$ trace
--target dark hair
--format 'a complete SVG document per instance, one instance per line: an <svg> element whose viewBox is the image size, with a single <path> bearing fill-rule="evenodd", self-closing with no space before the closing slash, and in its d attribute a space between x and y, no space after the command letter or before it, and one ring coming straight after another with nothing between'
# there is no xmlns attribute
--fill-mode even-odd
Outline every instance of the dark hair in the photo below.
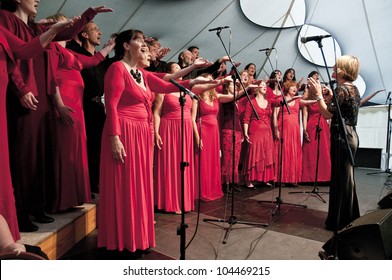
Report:
<svg viewBox="0 0 392 280"><path fill-rule="evenodd" d="M116 37L115 42L114 53L115 51L115 60L121 60L124 56L125 50L123 44L127 42L127 43L131 41L135 36L135 35L140 34L144 36L143 32L139 30L131 29L120 32Z"/></svg>
<svg viewBox="0 0 392 280"><path fill-rule="evenodd" d="M285 72L283 76L283 82L285 82L287 78L287 74L291 71L295 72L294 73L294 75L292 81L296 81L295 70L294 68L288 68Z"/></svg>
<svg viewBox="0 0 392 280"><path fill-rule="evenodd" d="M195 49L198 49L199 51L199 47L195 46L191 46L187 48L189 49L188 50L191 52Z"/></svg>
<svg viewBox="0 0 392 280"><path fill-rule="evenodd" d="M268 83L268 86L273 89L274 89L276 85L279 81L276 80L276 76L278 72L281 73L281 71L279 70L276 70L272 71L270 75L270 79Z"/></svg>
<svg viewBox="0 0 392 280"><path fill-rule="evenodd" d="M82 34L86 32L87 32L87 26L92 23L95 23L91 20L87 22L84 28L81 32L79 32L77 36L78 38L81 42L85 42L87 39L83 37L83 35Z"/></svg>
<svg viewBox="0 0 392 280"><path fill-rule="evenodd" d="M244 68L244 70L248 70L248 69L251 65L255 66L256 69L256 65L254 63L251 63L247 64ZM256 77L255 78L256 72L256 70L253 76L255 79Z"/></svg>
<svg viewBox="0 0 392 280"><path fill-rule="evenodd" d="M16 0L1 0L0 3L0 7L2 10L6 10L13 13L14 12L16 11L18 7L18 2L17 4Z"/></svg>
<svg viewBox="0 0 392 280"><path fill-rule="evenodd" d="M165 66L164 70L166 74L167 73L171 73L171 68L173 64L179 64L176 62L168 62Z"/></svg>
<svg viewBox="0 0 392 280"><path fill-rule="evenodd" d="M308 78L309 78L316 74L319 74L319 72L314 70L310 72L308 76Z"/></svg>

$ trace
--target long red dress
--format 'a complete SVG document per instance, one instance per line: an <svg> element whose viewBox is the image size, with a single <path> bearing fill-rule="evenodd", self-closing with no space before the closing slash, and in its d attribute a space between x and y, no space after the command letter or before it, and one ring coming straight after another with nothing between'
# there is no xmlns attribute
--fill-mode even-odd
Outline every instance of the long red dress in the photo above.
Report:
<svg viewBox="0 0 392 280"><path fill-rule="evenodd" d="M239 172L238 172L242 142L243 138L241 124L240 119L240 114L237 103L231 102L229 103L225 103L221 105L222 115L223 116L221 134L220 133L221 141L221 151L222 149L221 168L222 182L227 184L228 183L239 183ZM235 132L235 144L233 141L233 132ZM234 106L236 106L236 116L234 116ZM234 169L233 166L233 153L234 155ZM233 144L234 144L234 154L233 151ZM234 178L233 175L233 169L234 171ZM234 119L235 123L232 123Z"/></svg>
<svg viewBox="0 0 392 280"><path fill-rule="evenodd" d="M64 105L71 108L75 111L70 113L74 121L73 126L66 126L58 115L56 119L57 147L55 153L55 184L53 201L49 201L48 209L53 213L67 210L68 209L91 201L91 197L87 153L87 143L83 107L83 97L84 83L80 71L84 68L92 67L100 63L104 58L100 52L91 57L78 54L68 50L57 44L52 44L52 51L48 54L55 54L51 58L53 67L57 68L56 73L56 78Z"/></svg>
<svg viewBox="0 0 392 280"><path fill-rule="evenodd" d="M107 117L105 123L102 139L100 174L100 193L98 215L98 247L105 247L109 250L121 250L126 249L133 252L138 249L143 250L155 246L154 219L153 176L153 156L152 103L155 97L154 92L166 93L177 92L178 88L172 84L166 82L147 71L139 69L143 74L146 85L146 90L142 89L132 78L123 62L117 61L110 66L105 77L105 101ZM113 158L110 139L111 135L118 135L124 147L126 155L124 163ZM188 87L190 80L181 83Z"/></svg>
<svg viewBox="0 0 392 280"><path fill-rule="evenodd" d="M194 189L198 190L198 186L200 186L200 199L206 201L211 201L223 197L223 194L221 180L220 157L220 146L219 127L217 117L219 110L219 103L218 99L214 99L212 107L203 100L199 100L199 112L197 121L199 134L203 144L203 148L196 155L196 169L197 187ZM198 192L195 196L198 197Z"/></svg>
<svg viewBox="0 0 392 280"><path fill-rule="evenodd" d="M268 101L266 108L261 108L258 104L256 98L251 100L251 101L259 117L258 121L250 104L247 104L244 116L244 123L249 124L248 133L250 141L248 152L246 158L246 166L244 169L244 176L245 180L250 181L268 182L274 180L274 169L275 151L271 127L271 118L272 114L271 105Z"/></svg>
<svg viewBox="0 0 392 280"><path fill-rule="evenodd" d="M34 40L27 44L22 44L26 46L26 49L21 49L15 44L19 40L13 40L13 37L0 25L0 109L0 168L1 172L0 181L0 214L5 218L15 241L19 240L20 236L16 213L15 200L11 177L9 159L7 123L6 106L6 94L9 76L10 73L18 89L24 86L23 81L19 75L20 74L16 66L13 56L14 55L19 58L27 58L22 55L24 54L30 56L34 54L41 53L43 50L40 44L39 40Z"/></svg>
<svg viewBox="0 0 392 280"><path fill-rule="evenodd" d="M300 100L296 99L295 101L289 103L290 114L288 112L286 107L283 107L283 131L282 128L282 107L280 107L278 119L278 125L281 137L283 137L282 156L282 172L281 183L289 183L296 184L300 182L302 173L302 152L299 117L300 107ZM279 168L279 152L276 161L276 171L277 179L280 179ZM294 106L290 106L291 103ZM279 146L281 143L279 140Z"/></svg>
<svg viewBox="0 0 392 280"><path fill-rule="evenodd" d="M189 166L185 167L184 172L184 211L190 211L194 210L194 167L194 154L193 145L194 141L191 115L192 101L189 95L186 95L186 101L184 107L184 159L182 159L181 152L182 143L181 138L182 131L181 122L181 107L178 96L171 94L166 94L163 100L159 130L159 133L163 143L161 149L155 148L154 167L154 198L157 209L164 210L168 212L177 212L181 211L181 176L180 163L182 160L189 163Z"/></svg>
<svg viewBox="0 0 392 280"><path fill-rule="evenodd" d="M318 163L317 182L329 182L331 178L331 168L330 145L330 128L325 118L320 114L318 105L317 103L307 107L308 111L307 131L310 138L310 142L303 141L302 152L302 182L315 182L318 144L316 133L316 127L319 121L320 129L319 159Z"/></svg>
<svg viewBox="0 0 392 280"><path fill-rule="evenodd" d="M16 60L26 86L22 89L18 90L11 85L8 89L7 102L10 162L13 185L15 189L15 195L18 217L27 217L29 212L36 211L42 211L48 199L44 195L50 196L53 188L54 172L54 156L53 152L55 140L53 112L50 108L49 95L55 92L56 81L46 52L39 54L28 60ZM0 10L0 24L25 42L32 40L46 31L49 27L32 23L26 24L14 14L5 10ZM86 23L94 17L95 13L93 9L88 9L82 16L81 20L77 21L72 28L65 30L57 36L55 40L71 39L81 31ZM33 92L39 102L35 111L29 110L21 106L18 98L29 92Z"/></svg>

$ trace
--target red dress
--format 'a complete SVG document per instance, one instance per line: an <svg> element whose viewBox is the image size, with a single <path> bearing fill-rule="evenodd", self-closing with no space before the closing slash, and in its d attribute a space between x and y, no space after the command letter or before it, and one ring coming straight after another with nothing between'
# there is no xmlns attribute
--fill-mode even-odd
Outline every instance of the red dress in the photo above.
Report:
<svg viewBox="0 0 392 280"><path fill-rule="evenodd" d="M16 213L15 200L10 171L9 157L7 124L6 105L6 92L8 83L9 75L10 74L18 88L23 88L23 81L19 75L20 74L13 59L13 54L19 58L26 58L25 55L30 56L42 52L43 50L38 39L25 44L12 36L0 25L0 109L0 163L0 168L1 172L0 181L0 213L6 220L11 232L14 241L20 240L20 236ZM26 49L21 49L15 44L16 42L23 43L26 47Z"/></svg>
<svg viewBox="0 0 392 280"><path fill-rule="evenodd" d="M281 137L283 137L282 158L282 174L281 183L289 183L296 184L300 182L302 173L302 151L300 129L299 113L300 111L300 100L296 99L295 101L288 103L294 105L289 107L290 115L284 105L283 110L283 131L282 128L282 107L280 107L278 119L278 125ZM279 152L278 157L275 161L276 163L276 179L279 180L279 167ZM279 140L279 146L281 143Z"/></svg>
<svg viewBox="0 0 392 280"><path fill-rule="evenodd" d="M178 96L171 94L166 94L162 105L161 118L159 128L159 133L163 143L161 149L155 148L154 167L154 191L155 205L157 209L164 210L168 212L177 212L181 211L181 194L182 194L180 162L184 161L189 163L189 166L185 167L184 172L184 210L188 212L194 210L194 167L194 152L193 148L194 142L193 131L193 127L191 115L192 101L189 95L186 95L186 101L184 107L184 139L183 143L184 159L182 159L181 150L182 144L181 137L182 133L181 118L181 107Z"/></svg>
<svg viewBox="0 0 392 280"><path fill-rule="evenodd" d="M251 101L259 117L258 121L250 104L247 104L244 116L244 123L249 124L248 133L251 144L247 145L249 147L245 162L246 162L246 166L244 169L244 178L248 181L253 181L266 182L274 180L274 160L275 152L271 127L271 120L272 112L270 103L268 102L267 107L263 109L258 104L256 98Z"/></svg>
<svg viewBox="0 0 392 280"><path fill-rule="evenodd" d="M53 201L49 201L48 207L52 213L68 210L68 209L91 201L91 197L88 165L87 156L87 143L83 107L83 99L84 83L80 71L84 68L92 67L100 63L105 58L99 53L91 57L78 54L68 50L57 44L53 44L53 50L48 54L55 54L51 58L54 67L57 68L56 74L56 78L64 105L72 108L75 112L70 113L74 121L73 126L66 126L62 121L58 115L56 119L57 147L55 154L55 193Z"/></svg>
<svg viewBox="0 0 392 280"><path fill-rule="evenodd" d="M102 139L100 169L100 194L98 212L98 247L105 247L110 250L121 250L126 249L133 252L138 249L143 250L155 246L154 219L153 176L153 152L154 148L152 124L152 103L155 97L154 92L167 93L179 91L177 87L160 79L150 72L140 69L146 83L146 91L137 85L122 62L118 61L112 64L107 71L104 82L105 88L105 101L107 117L105 123ZM111 135L118 135L124 147L126 155L124 163L113 158L110 139ZM188 88L190 80L180 82Z"/></svg>
<svg viewBox="0 0 392 280"><path fill-rule="evenodd" d="M54 114L50 107L49 95L55 92L56 81L46 52L25 60L17 60L18 67L26 84L24 88L17 90L13 87L9 87L7 99L10 163L13 185L15 189L15 197L18 214L27 217L28 213L34 211L42 211L47 201L51 200L50 196L54 183L54 149L55 143L54 134ZM25 42L32 40L45 32L49 27L32 23L26 24L14 14L5 10L0 10L0 24ZM72 28L65 30L56 36L56 40L70 39L75 36L83 29L85 24L96 14L92 9L88 9L82 16L81 20L77 21ZM39 102L35 111L27 109L21 106L18 98L29 92L33 92Z"/></svg>
<svg viewBox="0 0 392 280"><path fill-rule="evenodd" d="M223 121L221 132L221 146L222 152L221 167L222 183L239 183L239 174L238 172L240 156L242 142L243 138L241 124L239 120L239 115L240 115L237 104L233 102L221 104L221 108ZM233 144L234 144L234 169L233 166ZM235 144L233 141L233 131L235 131ZM236 116L234 116L234 106L236 106ZM234 170L234 182L233 179L233 168ZM236 122L233 125L233 119Z"/></svg>
<svg viewBox="0 0 392 280"><path fill-rule="evenodd" d="M221 180L220 155L220 144L219 129L217 117L219 110L219 100L214 98L213 105L209 105L203 100L199 100L199 113L197 121L199 134L203 144L203 147L199 153L196 153L196 170L197 184L201 189L200 199L206 201L212 201L221 198L223 195ZM194 188L198 191L198 187ZM199 197L197 193L195 197Z"/></svg>
<svg viewBox="0 0 392 280"><path fill-rule="evenodd" d="M316 127L320 118L320 126L321 130L320 133L319 156L317 178L317 182L329 182L331 178L331 168L330 145L330 128L325 118L320 114L318 105L317 103L307 107L308 111L307 131L310 138L310 142L303 141L302 152L302 182L315 182L318 142L316 136Z"/></svg>

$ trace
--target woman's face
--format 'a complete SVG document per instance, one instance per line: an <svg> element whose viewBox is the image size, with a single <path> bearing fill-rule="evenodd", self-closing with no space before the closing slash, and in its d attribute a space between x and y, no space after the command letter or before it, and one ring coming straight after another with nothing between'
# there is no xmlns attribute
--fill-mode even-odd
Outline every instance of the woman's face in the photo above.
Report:
<svg viewBox="0 0 392 280"><path fill-rule="evenodd" d="M176 63L174 63L171 65L170 72L171 73L173 74L181 70L180 66Z"/></svg>
<svg viewBox="0 0 392 280"><path fill-rule="evenodd" d="M281 81L282 79L282 72L280 71L276 71L275 74L275 78L277 81Z"/></svg>
<svg viewBox="0 0 392 280"><path fill-rule="evenodd" d="M125 51L129 53L131 58L132 59L140 63L144 61L149 58L150 53L147 45L144 41L144 37L143 34L138 33L134 35L134 37L128 43L124 43L124 45Z"/></svg>
<svg viewBox="0 0 392 280"><path fill-rule="evenodd" d="M244 71L245 72L242 72L240 76L241 76L241 78L242 82L246 84L246 82L247 84L249 80L249 76L248 72Z"/></svg>
<svg viewBox="0 0 392 280"><path fill-rule="evenodd" d="M263 82L265 81L261 82L259 86L260 86L259 91L261 94L265 95L267 90L267 86L265 82Z"/></svg>
<svg viewBox="0 0 392 280"><path fill-rule="evenodd" d="M249 76L254 76L255 72L256 72L256 68L255 65L251 64L248 68L247 71L249 74Z"/></svg>
<svg viewBox="0 0 392 280"><path fill-rule="evenodd" d="M297 92L298 91L297 86L293 85L295 86L290 86L289 91L288 89L288 94L291 96L295 96Z"/></svg>
<svg viewBox="0 0 392 280"><path fill-rule="evenodd" d="M337 78L336 71L337 73L336 68L337 70L336 64L333 68L332 78L336 79Z"/></svg>
<svg viewBox="0 0 392 280"><path fill-rule="evenodd" d="M295 76L295 72L292 70L291 70L287 73L286 78L288 80L293 80L294 76Z"/></svg>
<svg viewBox="0 0 392 280"><path fill-rule="evenodd" d="M38 0L20 0L20 4L18 6L17 10L22 12L28 16L33 16L37 14L37 9L40 1Z"/></svg>

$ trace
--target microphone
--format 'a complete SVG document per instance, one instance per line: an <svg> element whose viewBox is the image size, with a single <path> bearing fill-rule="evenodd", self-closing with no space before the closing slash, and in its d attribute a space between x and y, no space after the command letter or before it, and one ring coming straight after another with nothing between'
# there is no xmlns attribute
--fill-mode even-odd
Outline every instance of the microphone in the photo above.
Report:
<svg viewBox="0 0 392 280"><path fill-rule="evenodd" d="M197 100L199 99L196 94L195 94L191 91L175 81L176 80L170 79L170 82L176 86L180 89L180 91L184 92L184 93L189 95L192 99L196 99Z"/></svg>
<svg viewBox="0 0 392 280"><path fill-rule="evenodd" d="M221 31L223 29L231 28L228 26L222 26L224 27L219 27L210 29L208 30L209 32L214 31Z"/></svg>
<svg viewBox="0 0 392 280"><path fill-rule="evenodd" d="M261 51L270 51L276 48L265 48L263 49L258 50Z"/></svg>
<svg viewBox="0 0 392 280"><path fill-rule="evenodd" d="M301 38L301 42L304 44L310 41L319 41L325 38L328 38L332 36L333 35L318 35L318 36L302 37Z"/></svg>

